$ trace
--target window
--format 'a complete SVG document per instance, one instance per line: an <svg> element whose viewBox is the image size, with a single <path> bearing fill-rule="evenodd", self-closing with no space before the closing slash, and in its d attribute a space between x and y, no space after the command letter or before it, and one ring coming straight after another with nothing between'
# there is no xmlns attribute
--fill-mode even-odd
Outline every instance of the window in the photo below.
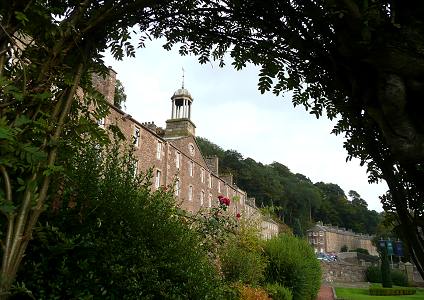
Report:
<svg viewBox="0 0 424 300"><path fill-rule="evenodd" d="M209 193L208 202L208 207L210 208L212 205L212 195L213 194Z"/></svg>
<svg viewBox="0 0 424 300"><path fill-rule="evenodd" d="M188 196L188 200L191 201L192 201L193 191L193 186L190 185L189 187Z"/></svg>
<svg viewBox="0 0 424 300"><path fill-rule="evenodd" d="M194 165L193 161L190 161L189 164L189 174L192 178L194 174Z"/></svg>
<svg viewBox="0 0 424 300"><path fill-rule="evenodd" d="M189 147L188 145L190 155L193 156L195 155L195 148L193 144L191 143L190 142Z"/></svg>
<svg viewBox="0 0 424 300"><path fill-rule="evenodd" d="M221 183L219 180L218 185L218 192L221 193Z"/></svg>
<svg viewBox="0 0 424 300"><path fill-rule="evenodd" d="M200 205L203 206L204 202L205 191L204 193L203 189L200 194Z"/></svg>
<svg viewBox="0 0 424 300"><path fill-rule="evenodd" d="M135 177L138 173L138 164L139 164L138 160L135 160L133 165L134 171L134 175Z"/></svg>
<svg viewBox="0 0 424 300"><path fill-rule="evenodd" d="M139 146L140 134L140 128L136 126L134 127L133 138L133 143L135 146Z"/></svg>
<svg viewBox="0 0 424 300"><path fill-rule="evenodd" d="M180 192L180 180L178 179L176 179L175 184L175 196L179 196Z"/></svg>
<svg viewBox="0 0 424 300"><path fill-rule="evenodd" d="M210 174L208 174L208 184L209 188L212 188L212 178Z"/></svg>
<svg viewBox="0 0 424 300"><path fill-rule="evenodd" d="M161 171L159 170L156 171L155 186L157 190L160 186L161 182Z"/></svg>
<svg viewBox="0 0 424 300"><path fill-rule="evenodd" d="M105 128L105 117L99 119L98 118L97 123L100 128Z"/></svg>
<svg viewBox="0 0 424 300"><path fill-rule="evenodd" d="M176 156L175 160L176 164L176 168L179 169L180 167L181 153L177 151L176 152Z"/></svg>
<svg viewBox="0 0 424 300"><path fill-rule="evenodd" d="M202 167L201 172L201 182L204 183L205 179L205 171Z"/></svg>
<svg viewBox="0 0 424 300"><path fill-rule="evenodd" d="M157 141L157 148L156 157L159 161L161 159L162 145L163 144L159 141Z"/></svg>

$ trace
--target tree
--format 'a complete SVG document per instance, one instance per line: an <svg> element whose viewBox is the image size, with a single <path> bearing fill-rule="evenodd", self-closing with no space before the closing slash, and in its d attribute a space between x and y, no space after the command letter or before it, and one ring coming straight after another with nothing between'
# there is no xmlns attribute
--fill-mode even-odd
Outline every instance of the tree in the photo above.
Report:
<svg viewBox="0 0 424 300"><path fill-rule="evenodd" d="M47 203L52 199L49 188L52 178L63 168L55 162L58 156L67 152L77 151L79 144L89 137L101 137L101 141L106 141L106 134L95 126L96 121L107 114L107 106L96 91L92 89L91 76L93 72L104 75L107 71L102 59L102 53L108 48L117 60L125 55L134 57L134 46L128 41L135 25L143 33L157 35L157 21L169 18L177 19L185 17L190 1L89 1L19 1L1 1L0 8L0 192L2 262L0 273L0 298L6 298L31 237L34 226ZM74 138L64 140L63 135ZM145 46L142 40L138 46Z"/></svg>
<svg viewBox="0 0 424 300"><path fill-rule="evenodd" d="M199 62L207 62L211 57L220 61L220 65L224 65L224 55L229 52L235 69L242 69L248 62L261 66L259 77L259 89L262 93L270 90L277 95L284 91L293 91L292 101L294 105L302 105L318 118L324 114L331 118L340 118L333 132L346 135L345 147L348 152L348 158L357 157L368 167L369 181L374 182L384 179L389 186L390 194L383 196L381 200L386 211L395 211L404 237L407 241L418 270L424 276L424 237L420 234L424 225L424 167L424 131L423 120L420 113L423 109L424 82L422 78L424 67L424 57L421 50L424 43L424 29L422 25L423 3L408 3L399 0L387 1L361 1L353 0L339 1L319 0L293 1L275 0L263 1L252 0L248 1L210 1L203 3L201 16L189 13L183 24L167 20L163 35L168 38L167 49L179 42L181 54L193 53L199 56Z"/></svg>
<svg viewBox="0 0 424 300"><path fill-rule="evenodd" d="M386 247L384 247L379 250L380 254L381 264L380 270L381 268L382 286L385 288L391 288L392 286L391 270L389 262L388 255Z"/></svg>
<svg viewBox="0 0 424 300"><path fill-rule="evenodd" d="M121 81L120 80L116 80L116 83L114 97L114 105L119 108L122 109L123 106L125 106L125 103L127 99L127 96L125 92L124 86L123 86Z"/></svg>
<svg viewBox="0 0 424 300"><path fill-rule="evenodd" d="M63 186L63 192L59 203L50 207L40 218L34 234L34 240L29 248L16 280L31 291L35 299L179 299L222 299L222 280L203 245L203 239L188 222L176 205L172 190L159 189L155 191L151 191L151 172L143 173L134 176L134 158L131 148L124 149L119 142L102 147L92 141L70 157L65 157L63 163L66 167L64 174L53 180L52 187Z"/></svg>

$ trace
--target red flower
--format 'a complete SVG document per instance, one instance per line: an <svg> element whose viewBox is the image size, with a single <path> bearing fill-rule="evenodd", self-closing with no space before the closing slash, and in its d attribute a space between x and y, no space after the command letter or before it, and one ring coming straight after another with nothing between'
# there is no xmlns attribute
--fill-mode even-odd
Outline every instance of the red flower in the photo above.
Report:
<svg viewBox="0 0 424 300"><path fill-rule="evenodd" d="M240 213L237 213L236 216L237 220L238 219L241 217Z"/></svg>
<svg viewBox="0 0 424 300"><path fill-rule="evenodd" d="M228 198L221 195L219 196L218 197L219 201L221 205L224 205L229 206L230 204L230 200Z"/></svg>

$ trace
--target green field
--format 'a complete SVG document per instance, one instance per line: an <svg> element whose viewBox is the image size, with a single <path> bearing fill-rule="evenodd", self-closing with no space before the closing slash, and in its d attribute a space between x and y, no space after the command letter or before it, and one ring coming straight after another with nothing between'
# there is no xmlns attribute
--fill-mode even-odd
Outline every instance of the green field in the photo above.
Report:
<svg viewBox="0 0 424 300"><path fill-rule="evenodd" d="M336 294L338 299L351 300L378 300L376 299L383 300L402 300L417 299L424 300L424 289L417 289L417 293L415 295L399 296L369 296L367 288L335 288Z"/></svg>

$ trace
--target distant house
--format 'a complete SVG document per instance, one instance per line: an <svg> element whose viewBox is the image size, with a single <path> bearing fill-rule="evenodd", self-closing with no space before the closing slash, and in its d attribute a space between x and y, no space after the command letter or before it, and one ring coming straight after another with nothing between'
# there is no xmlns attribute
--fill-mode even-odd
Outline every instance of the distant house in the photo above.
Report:
<svg viewBox="0 0 424 300"><path fill-rule="evenodd" d="M219 174L219 162L217 157L203 157L195 138L195 126L191 119L192 104L194 100L188 90L183 87L175 91L171 98L171 118L167 120L165 129L156 126L153 122L141 123L131 116L113 105L116 77L116 73L110 69L109 76L105 79L99 76L93 75L93 81L95 88L104 95L110 106L110 114L104 119L99 121L99 126L106 127L111 124L118 126L128 142L133 144L135 150L134 154L137 159L134 166L137 172L153 169L152 189L158 189L173 184L176 199L182 209L192 213L218 205L218 196L222 195L232 200L228 211L233 215L248 218L254 216L262 219L262 237L267 238L278 234L278 225L272 220L264 219L255 205L247 202L247 193L239 188L234 184L232 174Z"/></svg>
<svg viewBox="0 0 424 300"><path fill-rule="evenodd" d="M325 225L321 222L317 222L315 226L307 231L307 235L308 241L312 246L316 252L323 252L327 253L334 252L339 252L344 245L350 250L361 248L368 250L370 255L378 255L377 251L374 245L372 245L372 240L373 236L366 234L356 233L351 230L347 230L344 228L340 228L336 226L329 225Z"/></svg>

